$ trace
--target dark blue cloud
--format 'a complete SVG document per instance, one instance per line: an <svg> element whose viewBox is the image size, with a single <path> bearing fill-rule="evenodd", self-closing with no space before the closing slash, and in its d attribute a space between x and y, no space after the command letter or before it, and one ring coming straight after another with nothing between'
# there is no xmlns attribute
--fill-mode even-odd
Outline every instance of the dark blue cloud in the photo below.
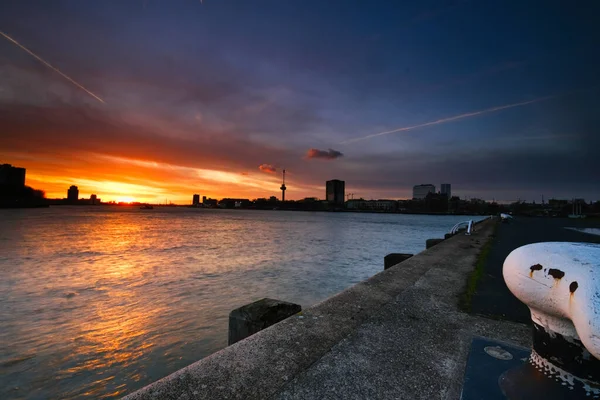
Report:
<svg viewBox="0 0 600 400"><path fill-rule="evenodd" d="M369 3L345 0L294 2L268 1L230 3L214 1L104 1L100 2L6 0L0 13L0 27L108 102L101 112L110 122L146 115L161 121L162 136L208 144L219 135L241 143L252 142L262 149L280 149L280 158L269 150L256 159L245 155L243 165L254 168L266 159L295 168L295 175L307 182L320 181L319 167L301 160L306 148L334 148L344 153L344 163L332 163L327 167L345 174L343 178L387 190L455 170L452 179L473 190L507 192L510 185L528 185L536 190L587 190L588 173L581 172L571 180L553 166L563 163L588 171L598 157L597 126L593 116L600 105L600 54L597 50L600 39L595 17L600 11L600 3L591 0L571 4L556 1L504 2L455 1L391 2ZM0 76L6 84L0 92L0 103L6 106L55 106L63 102L76 109L89 104L79 93L7 41L0 42ZM583 89L589 92L491 114L341 146L342 141L400 127L417 125L461 114L545 96L566 94ZM495 170L505 168L511 178L487 180L484 163L473 154L486 155ZM392 165L403 170L401 181L389 172ZM574 153L555 152L566 141ZM220 141L216 152L228 156ZM401 160L387 160L394 153L403 155ZM541 143L523 137L550 138ZM457 166L469 169L461 175Z"/></svg>
<svg viewBox="0 0 600 400"><path fill-rule="evenodd" d="M307 151L305 158L310 159L316 159L333 160L344 156L342 152L333 149L323 150L312 148Z"/></svg>

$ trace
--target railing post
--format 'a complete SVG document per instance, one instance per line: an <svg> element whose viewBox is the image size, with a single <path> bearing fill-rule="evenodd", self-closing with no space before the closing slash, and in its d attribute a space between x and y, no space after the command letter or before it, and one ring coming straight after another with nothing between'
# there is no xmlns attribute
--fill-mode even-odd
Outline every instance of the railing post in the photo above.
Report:
<svg viewBox="0 0 600 400"><path fill-rule="evenodd" d="M510 399L560 399L600 398L600 245L584 243L549 242L526 245L515 250L506 258L503 268L504 279L510 291L530 308L533 325L533 349L528 362L517 368L506 372L500 379L500 385L505 395Z"/></svg>
<svg viewBox="0 0 600 400"><path fill-rule="evenodd" d="M469 220L467 221L463 221L458 223L454 225L450 231L450 235L456 234L461 228L464 224L465 231L466 230L465 234L468 235L472 234L473 228L473 220Z"/></svg>

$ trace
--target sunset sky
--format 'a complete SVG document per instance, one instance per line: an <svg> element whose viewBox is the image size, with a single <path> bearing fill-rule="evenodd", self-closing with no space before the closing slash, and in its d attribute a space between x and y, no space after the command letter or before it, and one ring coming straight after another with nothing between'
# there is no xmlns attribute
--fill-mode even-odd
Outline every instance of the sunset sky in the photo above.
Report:
<svg viewBox="0 0 600 400"><path fill-rule="evenodd" d="M347 192L365 198L410 198L413 184L451 182L454 194L505 201L579 197L600 201L600 30L597 23L600 2L594 1L301 1L203 0L54 1L4 0L0 8L0 95L0 161L27 168L27 184L46 191L48 197L65 197L68 186L78 185L83 198L95 193L105 201L128 198L154 202L190 202L193 193L215 198L280 196L281 170L287 170L287 198L324 197L326 179L345 179Z"/></svg>

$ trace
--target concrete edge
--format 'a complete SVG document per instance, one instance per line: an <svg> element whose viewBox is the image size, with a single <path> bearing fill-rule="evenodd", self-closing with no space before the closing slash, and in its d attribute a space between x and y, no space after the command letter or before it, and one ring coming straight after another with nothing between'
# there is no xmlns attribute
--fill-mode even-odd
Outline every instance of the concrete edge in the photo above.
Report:
<svg viewBox="0 0 600 400"><path fill-rule="evenodd" d="M451 257L444 253L443 258L433 262L437 265L431 268L412 285L401 292L395 299L378 310L308 369L302 372L272 398L279 400L306 400L318 398L355 399L375 398L380 399L458 399L463 388L465 369L472 339L477 336L506 341L524 346L530 345L530 329L526 325L480 318L462 312L458 307L458 299L466 283L466 277L473 268L479 251L491 235L493 226L488 225L481 234L466 241L458 239Z"/></svg>
<svg viewBox="0 0 600 400"><path fill-rule="evenodd" d="M459 251L478 251L481 247L472 244L474 238L486 242L488 237L478 237L486 225L493 222L488 219L471 235L456 235L429 249L422 252L399 264L381 272L301 312L250 337L223 349L133 393L127 395L124 399L207 399L211 398L258 399L272 397L294 377L318 360L335 345L350 334L383 306L393 301L401 293L416 282L432 268L445 268L444 260Z"/></svg>

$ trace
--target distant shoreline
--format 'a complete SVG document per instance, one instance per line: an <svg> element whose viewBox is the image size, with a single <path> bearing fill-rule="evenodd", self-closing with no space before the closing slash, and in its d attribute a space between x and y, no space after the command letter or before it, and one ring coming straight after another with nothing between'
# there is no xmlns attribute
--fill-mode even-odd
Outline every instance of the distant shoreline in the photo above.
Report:
<svg viewBox="0 0 600 400"><path fill-rule="evenodd" d="M158 204L152 206L159 209L162 208L193 208L207 210L233 210L240 211L244 210L251 211L284 211L303 212L336 213L354 213L377 214L394 214L417 215L427 215L450 216L462 215L469 216L486 216L490 214L464 213L453 213L431 212L388 211L376 210L349 210L345 209L327 210L294 209L282 208L270 209L272 208L232 208L210 207L196 207L188 205L162 205ZM4 207L0 205L0 209L35 208L72 207L83 207L96 208L102 206L109 206L117 208L140 208L139 204L113 204L103 203L98 205L82 204L53 204L13 206Z"/></svg>
<svg viewBox="0 0 600 400"><path fill-rule="evenodd" d="M37 204L35 205L0 205L0 209L20 209L39 208L49 208L49 204Z"/></svg>
<svg viewBox="0 0 600 400"><path fill-rule="evenodd" d="M339 209L306 209L278 207L268 208L234 207L196 207L191 205L159 204L152 204L155 209L170 208L195 208L205 210L237 210L260 211L280 211L334 213L382 214L422 215L441 216L482 216L497 215L497 213L457 212L395 211L373 210ZM146 203L134 204L118 204L102 203L97 205L85 204L26 204L20 205L8 204L0 204L0 209L15 209L38 208L61 207L69 206L76 207L86 207L95 208L103 206L109 206L117 208L137 208ZM520 214L516 214L517 215L528 218L547 218L552 219L567 218L567 215L548 215ZM598 220L600 216L592 213L587 216L587 220ZM145 211L151 213L151 210Z"/></svg>

